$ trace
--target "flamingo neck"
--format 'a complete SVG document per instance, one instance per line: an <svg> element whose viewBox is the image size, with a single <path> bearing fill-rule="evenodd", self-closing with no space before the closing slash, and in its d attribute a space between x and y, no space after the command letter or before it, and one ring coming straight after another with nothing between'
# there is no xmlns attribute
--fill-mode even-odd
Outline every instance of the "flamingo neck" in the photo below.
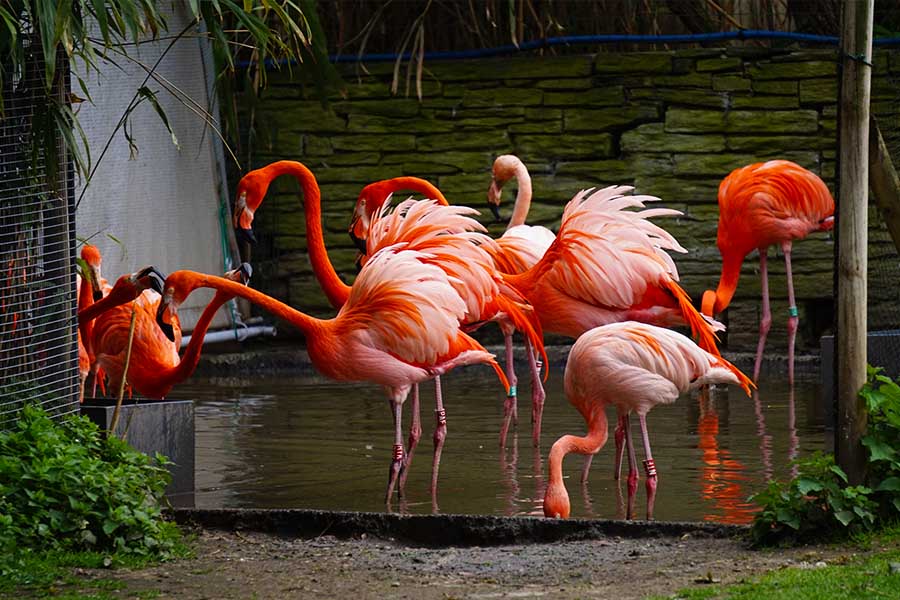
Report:
<svg viewBox="0 0 900 600"><path fill-rule="evenodd" d="M603 405L594 404L593 411L588 420L588 432L586 436L582 437L571 435L565 435L554 443L549 454L548 465L549 476L548 484L552 486L563 486L562 467L563 459L568 453L594 454L606 443L608 436L608 424Z"/></svg>
<svg viewBox="0 0 900 600"><path fill-rule="evenodd" d="M196 281L192 288L202 287L211 288L224 293L228 296L244 298L281 319L290 323L296 327L307 337L313 337L323 332L330 321L319 320L294 309L289 306L254 289L227 279L188 271L183 273L189 273ZM191 345L195 339L192 335ZM213 318L210 313L209 318Z"/></svg>
<svg viewBox="0 0 900 600"><path fill-rule="evenodd" d="M79 327L84 323L92 321L105 312L134 300L137 296L136 290L132 286L122 285L116 285L107 295L100 300L83 309L79 309L78 313Z"/></svg>
<svg viewBox="0 0 900 600"><path fill-rule="evenodd" d="M162 391L158 394L159 398L166 396L174 385L183 381L192 375L198 364L205 336L217 311L233 297L231 295L217 291L214 297L204 310L193 329L190 341L177 365L164 369L159 374L155 383Z"/></svg>
<svg viewBox="0 0 900 600"><path fill-rule="evenodd" d="M79 312L93 305L93 291L90 282L84 277L82 277L80 287L78 291L78 298L77 303ZM93 355L91 347L91 343L93 328L93 320L84 319L80 319L78 327L82 342L86 351L93 363Z"/></svg>
<svg viewBox="0 0 900 600"><path fill-rule="evenodd" d="M532 196L532 184L530 176L525 165L520 163L516 168L515 175L517 182L517 196L513 212L507 227L508 229L525 223L530 207Z"/></svg>
<svg viewBox="0 0 900 600"><path fill-rule="evenodd" d="M416 177L407 176L393 178L389 180L384 189L384 197L391 193L403 190L408 190L422 194L429 199L433 199L438 201L438 203L445 206L449 204L441 191L427 180Z"/></svg>
<svg viewBox="0 0 900 600"><path fill-rule="evenodd" d="M301 163L294 161L278 161L268 166L267 171L271 180L281 175L291 175L297 180L302 189L308 251L310 261L314 272L325 294L332 306L339 309L349 299L350 287L341 280L328 256L323 234L320 189L312 172Z"/></svg>
<svg viewBox="0 0 900 600"><path fill-rule="evenodd" d="M743 257L730 252L723 254L723 261L719 284L714 293L711 289L704 293L701 309L703 314L713 317L726 309L729 305L735 293L739 280Z"/></svg>

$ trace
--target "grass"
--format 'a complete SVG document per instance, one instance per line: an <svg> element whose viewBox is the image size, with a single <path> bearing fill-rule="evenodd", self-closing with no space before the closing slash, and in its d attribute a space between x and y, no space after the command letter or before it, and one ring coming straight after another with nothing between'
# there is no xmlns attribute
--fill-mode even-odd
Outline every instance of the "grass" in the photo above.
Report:
<svg viewBox="0 0 900 600"><path fill-rule="evenodd" d="M122 597L114 593L126 586L123 582L102 577L88 578L75 572L75 568L102 569L118 568L137 569L159 562L145 557L137 557L130 555L89 552L56 551L38 552L24 550L9 556L0 557L0 598L50 598L66 600L112 600ZM176 546L174 554L178 559L191 556L190 547L185 541ZM130 594L130 596L149 600L158 596L160 592L153 589Z"/></svg>
<svg viewBox="0 0 900 600"><path fill-rule="evenodd" d="M853 539L853 545L863 553L845 564L834 564L819 568L786 568L766 574L751 581L725 586L694 587L681 590L670 597L688 600L834 600L850 598L865 598L869 600L896 598L900 589L900 573L891 573L890 563L900 563L900 526L895 525L874 535L867 535Z"/></svg>

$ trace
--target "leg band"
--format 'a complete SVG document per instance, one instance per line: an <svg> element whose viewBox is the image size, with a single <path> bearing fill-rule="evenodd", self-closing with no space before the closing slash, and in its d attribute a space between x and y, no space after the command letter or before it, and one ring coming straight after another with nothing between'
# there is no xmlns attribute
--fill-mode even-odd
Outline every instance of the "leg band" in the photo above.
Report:
<svg viewBox="0 0 900 600"><path fill-rule="evenodd" d="M509 393L508 391L507 397L511 398L515 398L517 395L517 389L516 385L511 385L509 388Z"/></svg>
<svg viewBox="0 0 900 600"><path fill-rule="evenodd" d="M648 478L657 476L657 472L654 460L651 458L643 461L645 469L646 474Z"/></svg>
<svg viewBox="0 0 900 600"><path fill-rule="evenodd" d="M792 317L798 317L798 310L796 306L790 306L788 309L789 316Z"/></svg>
<svg viewBox="0 0 900 600"><path fill-rule="evenodd" d="M402 444L393 444L393 460L398 461L402 460L404 455L404 450Z"/></svg>
<svg viewBox="0 0 900 600"><path fill-rule="evenodd" d="M436 409L435 412L438 425L442 426L446 424L446 410L442 408L443 409Z"/></svg>

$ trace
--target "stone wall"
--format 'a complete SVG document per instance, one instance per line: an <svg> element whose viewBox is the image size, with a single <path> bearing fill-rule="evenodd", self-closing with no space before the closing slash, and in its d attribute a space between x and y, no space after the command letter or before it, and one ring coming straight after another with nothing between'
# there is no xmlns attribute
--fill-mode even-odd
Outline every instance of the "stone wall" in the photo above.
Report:
<svg viewBox="0 0 900 600"><path fill-rule="evenodd" d="M639 192L662 197L664 205L684 211L683 218L657 220L691 252L675 257L685 287L698 303L703 290L716 285L720 260L716 240L718 182L733 168L768 158L787 158L815 171L834 189L836 146L837 55L834 51L731 48L542 58L536 56L426 64L422 101L390 94L391 65L370 65L366 75L346 70L347 98L332 98L326 108L286 75L273 74L257 115L260 139L254 167L282 158L299 159L312 169L321 184L327 244L341 274L351 279L354 252L346 232L351 211L361 187L370 181L400 175L416 175L434 181L451 201L484 209L492 159L499 154L514 152L529 166L534 182L534 202L528 222L556 227L564 204L582 187L632 183ZM256 220L261 244L255 252L257 287L314 314L332 314L313 277L305 251L304 224L295 183L284 180L274 185ZM833 240L819 233L795 245L793 266L801 323L798 347L815 351L819 334L831 328ZM757 337L759 302L758 260L754 254L746 260L737 295L726 316L730 350L753 350ZM875 111L900 123L900 52L877 51L873 98ZM787 308L783 260L770 249L771 292L774 322L770 338L772 352L784 351ZM870 314L874 325L898 325L897 280L882 276L870 286ZM872 253L896 265L896 255L876 211L871 212ZM510 212L516 185L508 184L504 212ZM502 227L491 225L491 234L500 235Z"/></svg>

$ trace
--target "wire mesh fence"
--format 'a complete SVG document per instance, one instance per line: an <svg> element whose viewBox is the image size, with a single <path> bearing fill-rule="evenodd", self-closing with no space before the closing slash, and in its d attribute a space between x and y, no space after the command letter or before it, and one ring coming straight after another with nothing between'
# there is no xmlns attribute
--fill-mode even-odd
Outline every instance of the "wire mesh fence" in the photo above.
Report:
<svg viewBox="0 0 900 600"><path fill-rule="evenodd" d="M67 167L61 142L38 134L47 116L43 102L36 101L42 83L37 76L44 68L37 45L25 45L30 57L28 70L3 80L4 111L0 120L0 429L9 427L25 403L39 404L54 416L61 416L77 410L78 356L76 333L74 201L72 172ZM68 90L61 88L58 95L63 98Z"/></svg>

